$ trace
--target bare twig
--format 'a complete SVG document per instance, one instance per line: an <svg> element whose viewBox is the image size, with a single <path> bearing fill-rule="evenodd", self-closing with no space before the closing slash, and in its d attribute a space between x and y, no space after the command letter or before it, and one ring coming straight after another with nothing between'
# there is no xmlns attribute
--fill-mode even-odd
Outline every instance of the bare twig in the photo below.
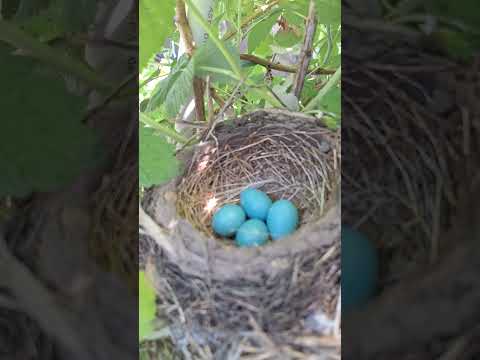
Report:
<svg viewBox="0 0 480 360"><path fill-rule="evenodd" d="M264 66L265 68L280 71L291 73L295 73L298 71L298 67L276 63L259 57L254 55L248 54L241 54L240 59L254 63L258 65ZM308 73L315 75L329 75L335 73L335 69L317 68Z"/></svg>
<svg viewBox="0 0 480 360"><path fill-rule="evenodd" d="M189 25L186 13L185 2L182 0L176 0L176 20L178 31L179 29L180 36L183 41L185 46L186 52L190 57L193 55L195 48L192 31Z"/></svg>
<svg viewBox="0 0 480 360"><path fill-rule="evenodd" d="M310 2L308 16L306 22L306 31L304 41L301 52L300 63L295 77L294 86L294 93L297 98L299 98L303 88L310 61L312 56L312 47L315 34L316 30L317 23L315 9L315 2L312 0Z"/></svg>
<svg viewBox="0 0 480 360"><path fill-rule="evenodd" d="M195 46L191 29L187 18L185 6L185 2L182 0L176 0L176 20L177 26L179 30L181 38L184 43L186 48L186 52L189 57L192 57L195 50ZM193 84L193 88L195 103L196 121L205 121L205 106L204 102L205 82L200 78L194 76Z"/></svg>

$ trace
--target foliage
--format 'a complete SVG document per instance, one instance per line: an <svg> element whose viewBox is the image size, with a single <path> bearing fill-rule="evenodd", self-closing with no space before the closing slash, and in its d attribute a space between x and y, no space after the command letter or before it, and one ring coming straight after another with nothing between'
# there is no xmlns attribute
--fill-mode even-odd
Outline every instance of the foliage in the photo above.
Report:
<svg viewBox="0 0 480 360"><path fill-rule="evenodd" d="M424 40L422 45L427 45L433 50L438 51L457 60L470 61L480 45L480 12L477 11L479 1L473 0L466 0L459 2L455 2L448 0L429 0L425 1L411 0L393 0L389 1L373 0L366 2L356 2L352 0L346 0L348 4L354 12L362 17L374 14L385 22L384 27L390 25L400 26L409 31L414 30Z"/></svg>
<svg viewBox="0 0 480 360"><path fill-rule="evenodd" d="M81 87L71 85L82 83L86 87L108 92L114 84L109 84L84 63L84 43L73 40L84 37L96 14L97 0L84 0L73 2L65 0L5 0L1 3L0 32L0 60L2 71L9 75L2 77L2 98L4 120L0 137L0 163L3 170L0 182L0 195L25 196L36 191L53 191L70 183L86 169L95 166L103 157L96 135L82 123L86 116L87 102L85 97L74 95Z"/></svg>
<svg viewBox="0 0 480 360"><path fill-rule="evenodd" d="M153 321L155 317L155 298L155 294L154 290L146 277L145 273L142 270L139 274L139 340L141 341L145 339L153 330Z"/></svg>
<svg viewBox="0 0 480 360"><path fill-rule="evenodd" d="M168 143L164 136L160 136L154 129L142 126L140 129L140 145L139 149L140 169L140 182L143 186L148 187L153 185L162 183L168 180L177 174L178 166L174 156L173 157L174 146Z"/></svg>
<svg viewBox="0 0 480 360"><path fill-rule="evenodd" d="M196 139L178 132L174 125L180 118L182 111L193 97L193 82L196 77L207 81L224 103L233 99L231 109L238 115L263 107L282 106L301 111L323 112L328 126L338 127L340 119L340 95L339 78L341 29L340 22L340 0L316 0L319 24L315 35L310 69L330 69L330 75L307 74L304 88L299 99L293 94L294 73L275 72L247 59L240 59L241 55L252 55L267 62L284 63L295 69L299 60L292 55L299 54L305 34L305 19L308 13L309 0L275 0L268 2L261 0L216 0L210 23L198 14L209 14L209 6L215 2L208 0L187 0L189 21L195 24L192 28L194 38L202 39L205 33L209 35L207 40L197 45L192 57L179 53L179 32L167 23L173 19L173 2L160 2L140 0L140 83L144 85L140 90L140 183L143 188L161 184L176 176L180 166L175 157L175 144L185 146L195 143ZM141 288L140 295L141 340L152 329L147 327L151 322L155 307L152 294L143 294ZM213 103L213 111L221 111L221 103ZM181 119L192 122L197 120L190 118ZM145 352L140 351L141 356L148 358ZM152 56L154 52L158 54L155 61Z"/></svg>
<svg viewBox="0 0 480 360"><path fill-rule="evenodd" d="M193 78L208 79L215 92L226 102L236 88L244 96L235 96L232 106L234 113L240 114L263 107L280 106L301 111L315 98L308 108L309 112L324 111L330 125L338 126L340 118L340 95L338 78L332 88L322 94L324 100L318 97L319 90L326 84L331 75L308 74L299 100L293 93L294 73L274 73L265 67L249 60L240 60L240 54L251 55L272 63L285 63L294 69L298 61L294 56L299 54L305 34L305 20L308 14L310 0L275 0L268 2L256 0L220 0L215 2L210 23L198 14L207 14L212 1L186 0L189 22L194 23L193 36L198 38L197 32L208 33L209 40L198 45L191 59L185 54L174 54L164 44L170 42L178 51L179 41L178 30L169 25L161 27L160 23L165 24L173 19L174 4L140 0L140 54L146 53L143 58L149 61L140 61L141 82L145 82L149 90L141 89L142 94L141 111L158 124L174 124L181 110L193 98ZM333 72L340 67L340 43L341 37L340 14L340 0L315 0L319 25L315 36L310 69L329 69ZM158 152L155 159L141 159L144 155L140 154L140 174L158 174L155 176L141 176L141 186L149 186L166 181L177 173L166 165L173 161L174 147L167 148L165 141L156 136L146 136L142 141L145 148L161 147L164 151ZM174 141L177 136L171 136L174 128L170 126L164 136ZM153 52L162 53L160 62L155 62L151 56ZM221 106L214 102L214 111L219 111ZM162 31L155 31L151 29L165 29ZM154 42L146 42L154 37ZM157 129L156 124L149 124ZM149 145L151 141L157 143Z"/></svg>
<svg viewBox="0 0 480 360"><path fill-rule="evenodd" d="M24 196L33 191L51 191L70 182L85 168L94 164L94 159L99 156L95 152L95 135L81 123L87 105L84 99L66 92L63 78L41 67L33 59L11 55L12 49L0 45L0 61L4 71L8 68L8 75L2 81L1 95L3 107L2 131L0 133L0 165L2 169L0 184L0 195ZM58 101L54 106L45 106L53 97ZM40 86L32 86L32 84L43 84Z"/></svg>
<svg viewBox="0 0 480 360"><path fill-rule="evenodd" d="M140 48L139 57L139 68L143 69L155 52L158 51L163 44L166 38L173 29L174 8L175 0L164 0L160 1L152 0L139 0L139 44Z"/></svg>

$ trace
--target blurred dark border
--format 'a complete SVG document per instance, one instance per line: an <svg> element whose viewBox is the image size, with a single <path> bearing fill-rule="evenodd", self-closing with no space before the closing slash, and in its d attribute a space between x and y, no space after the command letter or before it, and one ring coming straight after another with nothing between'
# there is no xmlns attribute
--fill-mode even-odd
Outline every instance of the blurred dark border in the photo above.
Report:
<svg viewBox="0 0 480 360"><path fill-rule="evenodd" d="M0 103L3 109L0 152L0 273L0 359L132 359L138 356L138 144L138 1L104 1L88 0L80 2L52 1L5 0L2 4L0 55L4 60L0 69ZM76 60L77 74L95 73L94 79L72 75L63 65L71 58Z"/></svg>
<svg viewBox="0 0 480 360"><path fill-rule="evenodd" d="M480 101L478 3L470 1L362 1L344 0L342 6L342 224L356 229L368 238L378 253L378 275L374 294L369 301L349 310L342 309L342 358L347 359L473 359L479 358L480 318L480 208L477 200L480 194ZM357 283L365 284L372 279L362 277L362 266L352 271L345 260L341 270L346 276L357 270ZM351 289L342 286L342 295L351 295Z"/></svg>

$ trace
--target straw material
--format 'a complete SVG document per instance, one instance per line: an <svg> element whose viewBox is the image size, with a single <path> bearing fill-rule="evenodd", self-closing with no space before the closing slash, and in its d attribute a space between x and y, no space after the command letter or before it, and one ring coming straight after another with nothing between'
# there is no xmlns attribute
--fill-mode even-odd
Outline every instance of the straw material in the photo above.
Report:
<svg viewBox="0 0 480 360"><path fill-rule="evenodd" d="M159 311L169 318L172 338L186 358L211 359L286 359L339 358L340 337L339 333L340 213L337 185L339 178L339 135L323 126L318 119L301 114L275 110L261 110L217 126L208 141L200 145L187 160L186 172L183 176L165 185L147 191L140 209L140 230L143 241L152 244L156 251L147 259L147 270L153 279L160 299ZM275 199L289 198L299 207L302 220L300 228L291 236L258 248L237 248L230 240L214 237L210 229L211 214L221 205L238 201L239 193L247 186L255 186L267 192Z"/></svg>

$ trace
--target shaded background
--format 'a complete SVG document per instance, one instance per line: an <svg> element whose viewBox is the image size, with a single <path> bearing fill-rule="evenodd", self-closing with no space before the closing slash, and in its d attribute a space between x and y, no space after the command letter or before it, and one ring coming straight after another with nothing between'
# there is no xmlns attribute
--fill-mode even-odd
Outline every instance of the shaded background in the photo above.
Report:
<svg viewBox="0 0 480 360"><path fill-rule="evenodd" d="M138 9L135 1L6 1L1 2L0 37L0 73L2 118L0 134L0 359L132 359L138 355L137 325L138 179L138 72L137 57Z"/></svg>
<svg viewBox="0 0 480 360"><path fill-rule="evenodd" d="M476 204L479 192L479 117L478 18L477 3L470 1L455 2L441 1L367 1L344 1L342 8L343 39L342 58L342 222L366 234L379 253L380 272L377 294L368 304L342 316L342 352L345 359L472 359L478 357L479 289L479 228L480 210Z"/></svg>

